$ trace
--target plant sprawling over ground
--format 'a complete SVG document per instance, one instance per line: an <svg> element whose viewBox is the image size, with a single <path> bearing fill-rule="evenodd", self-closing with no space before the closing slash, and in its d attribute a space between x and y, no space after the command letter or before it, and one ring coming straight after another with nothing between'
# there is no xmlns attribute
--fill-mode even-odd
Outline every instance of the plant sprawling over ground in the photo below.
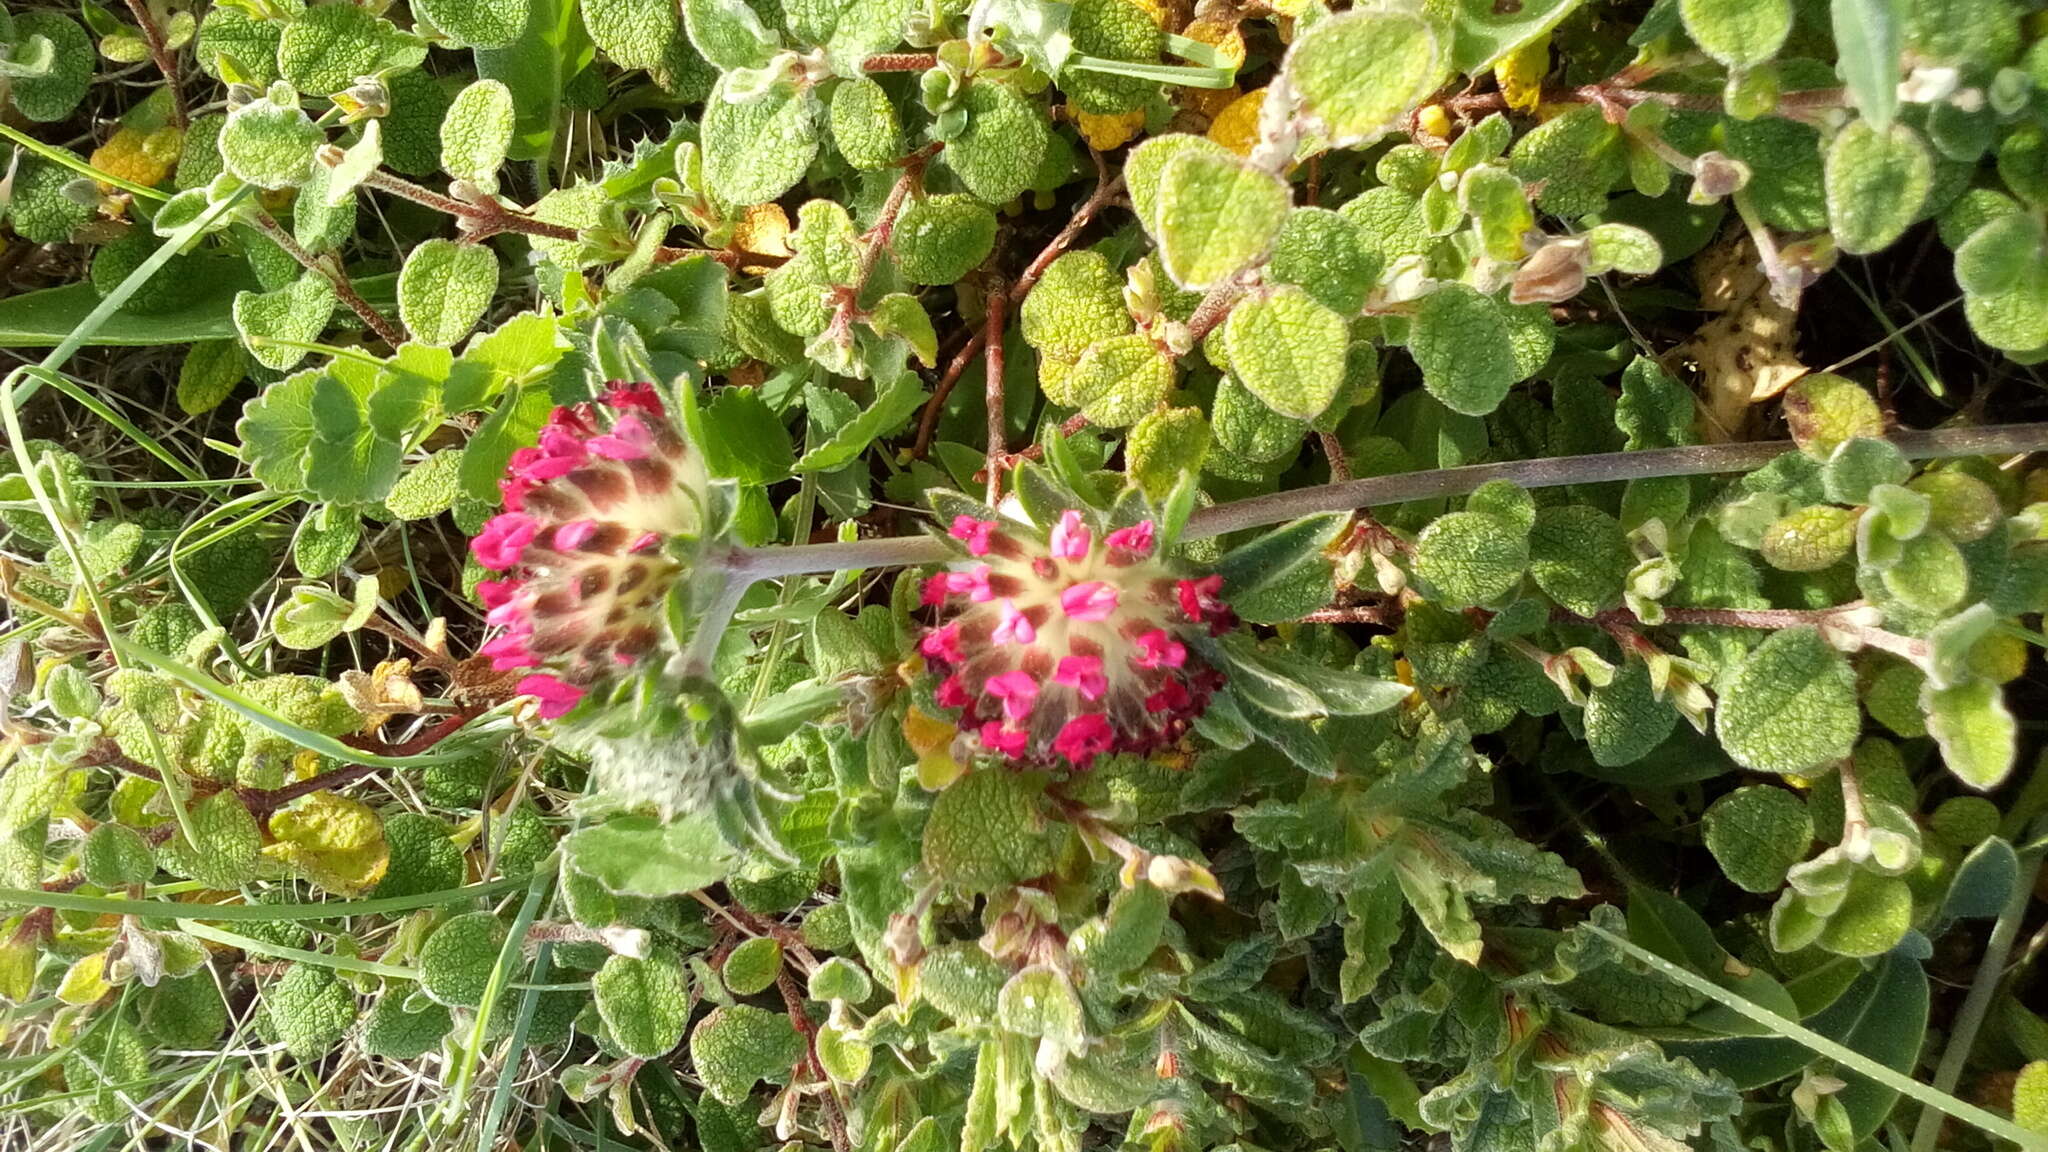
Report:
<svg viewBox="0 0 2048 1152"><path fill-rule="evenodd" d="M11 1148L663 1148L856 1152L1675 1152L2048 1148L2048 1008L2038 883L2048 820L2034 655L2048 598L2048 470L2033 468L2048 342L2048 11L2022 0L132 0L0 10L4 214L0 498L0 1143Z"/></svg>

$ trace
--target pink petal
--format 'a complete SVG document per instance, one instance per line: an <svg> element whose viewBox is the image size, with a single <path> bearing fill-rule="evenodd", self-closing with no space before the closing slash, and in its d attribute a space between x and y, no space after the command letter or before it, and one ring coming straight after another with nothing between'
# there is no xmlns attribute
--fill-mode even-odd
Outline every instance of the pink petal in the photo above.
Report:
<svg viewBox="0 0 2048 1152"><path fill-rule="evenodd" d="M518 512L509 512L493 517L471 543L472 550L481 565L489 569L503 571L517 565L524 550L538 532L539 524L532 516Z"/></svg>
<svg viewBox="0 0 2048 1152"><path fill-rule="evenodd" d="M1051 531L1049 542L1052 553L1057 558L1070 561L1078 561L1086 558L1092 545L1092 534L1077 511L1067 510Z"/></svg>
<svg viewBox="0 0 2048 1152"><path fill-rule="evenodd" d="M544 719L559 718L575 708L585 694L583 689L567 683L552 675L536 674L521 678L516 687L518 694L535 696L539 702L538 715Z"/></svg>
<svg viewBox="0 0 2048 1152"><path fill-rule="evenodd" d="M992 633L992 641L998 644L1030 644L1035 640L1036 630L1029 618L1016 608L1014 601L1005 598L999 606L1000 621Z"/></svg>
<svg viewBox="0 0 2048 1152"><path fill-rule="evenodd" d="M1119 600L1117 589L1103 581L1090 581L1071 586L1062 591L1060 598L1062 610L1071 619L1086 622L1099 622L1107 619L1116 611Z"/></svg>
<svg viewBox="0 0 2048 1152"><path fill-rule="evenodd" d="M1102 697L1107 689L1107 679L1103 672L1101 659L1095 656L1083 655L1063 657L1057 667L1054 677L1055 682L1075 688L1086 700L1093 701Z"/></svg>

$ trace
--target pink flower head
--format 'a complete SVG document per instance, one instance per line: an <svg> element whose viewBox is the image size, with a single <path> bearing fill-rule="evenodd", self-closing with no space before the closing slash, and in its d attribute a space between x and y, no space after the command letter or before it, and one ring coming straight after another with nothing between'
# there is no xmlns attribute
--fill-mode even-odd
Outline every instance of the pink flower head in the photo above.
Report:
<svg viewBox="0 0 2048 1152"><path fill-rule="evenodd" d="M574 709L586 694L584 690L547 673L525 676L517 683L516 690L519 694L533 696L539 701L538 714L543 719L559 718Z"/></svg>
<svg viewBox="0 0 2048 1152"><path fill-rule="evenodd" d="M539 524L533 517L521 512L507 512L494 517L485 523L482 531L471 541L472 551L480 564L491 570L502 571L516 567L525 549L538 532Z"/></svg>
<svg viewBox="0 0 2048 1152"><path fill-rule="evenodd" d="M1077 766L1086 766L1097 756L1110 750L1115 744L1115 732L1107 718L1096 712L1075 716L1063 726L1053 742L1054 751Z"/></svg>
<svg viewBox="0 0 2048 1152"><path fill-rule="evenodd" d="M1084 622L1099 622L1108 620L1118 607L1119 595L1116 588L1107 582L1098 580L1070 586L1060 593L1060 602L1063 613L1072 620Z"/></svg>
<svg viewBox="0 0 2048 1152"><path fill-rule="evenodd" d="M1143 558L1150 555L1155 545L1156 532L1153 520L1145 519L1134 525L1113 531L1106 536L1105 544L1113 552L1125 552L1136 558Z"/></svg>
<svg viewBox="0 0 2048 1152"><path fill-rule="evenodd" d="M960 643L960 625L958 620L925 634L920 643L920 652L925 656L956 663L966 659Z"/></svg>
<svg viewBox="0 0 2048 1152"><path fill-rule="evenodd" d="M992 720L981 725L978 733L981 743L992 752L1011 758L1022 757L1028 746L1028 733L1022 729L1011 727Z"/></svg>
<svg viewBox="0 0 2048 1152"><path fill-rule="evenodd" d="M590 686L657 655L668 635L665 602L682 575L685 551L670 542L694 543L702 529L709 479L702 458L669 420L658 394L648 385L613 386L601 399L555 408L532 444L513 451L500 486L506 505L470 542L478 563L505 576L477 585L489 625L500 630L479 648L499 670L535 669L519 689L542 699L541 714L550 718L567 713Z"/></svg>
<svg viewBox="0 0 2048 1152"><path fill-rule="evenodd" d="M936 683L934 699L941 708L958 709L958 725L992 755L1023 763L1078 769L1106 753L1145 753L1181 742L1224 679L1204 660L1194 638L1205 628L1220 631L1234 622L1215 577L1185 577L1160 552L1157 525L1148 519L1099 537L1082 509L1058 513L1046 536L991 530L984 560L968 571L943 571L925 584L923 600L936 618L918 646ZM986 521L960 514L948 532L975 553Z"/></svg>
<svg viewBox="0 0 2048 1152"><path fill-rule="evenodd" d="M959 515L954 518L948 534L964 542L969 553L977 557L988 555L991 549L991 537L998 527L996 521L979 519L966 515Z"/></svg>
<svg viewBox="0 0 2048 1152"><path fill-rule="evenodd" d="M983 685L983 692L1001 701L1004 714L1011 720L1022 720L1029 716L1035 704L1039 691L1038 683L1030 674L1020 670L1013 670L990 677Z"/></svg>
<svg viewBox="0 0 2048 1152"><path fill-rule="evenodd" d="M1187 652L1185 646L1163 629L1155 629L1137 637L1133 660L1140 668L1179 668L1185 663Z"/></svg>
<svg viewBox="0 0 2048 1152"><path fill-rule="evenodd" d="M1000 618L991 636L992 641L998 644L1030 644L1036 639L1036 630L1029 618L1016 607L1014 600L1006 598L1000 602Z"/></svg>
<svg viewBox="0 0 2048 1152"><path fill-rule="evenodd" d="M1100 658L1092 655L1075 655L1062 658L1055 672L1054 679L1056 683L1073 687L1088 701L1099 700L1107 690L1108 684Z"/></svg>
<svg viewBox="0 0 2048 1152"><path fill-rule="evenodd" d="M1092 533L1076 510L1066 510L1050 533L1049 545L1052 555L1059 559L1071 562L1086 560L1092 546Z"/></svg>

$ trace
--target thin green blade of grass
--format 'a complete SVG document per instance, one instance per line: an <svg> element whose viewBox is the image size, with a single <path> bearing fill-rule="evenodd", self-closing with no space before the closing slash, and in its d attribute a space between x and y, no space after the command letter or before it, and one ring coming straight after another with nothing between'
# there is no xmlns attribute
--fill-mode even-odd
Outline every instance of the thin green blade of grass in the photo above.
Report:
<svg viewBox="0 0 2048 1152"><path fill-rule="evenodd" d="M351 957L326 954L274 943L206 925L196 920L180 918L177 922L181 930L206 940L238 949L246 953L276 957L333 969L412 981L416 981L421 977L417 969Z"/></svg>
<svg viewBox="0 0 2048 1152"><path fill-rule="evenodd" d="M93 914L230 922L269 922L331 919L414 910L491 896L529 883L524 874L432 893L325 903L289 903L254 905L205 905L176 901L142 900L17 888L0 888L0 905L42 907Z"/></svg>
<svg viewBox="0 0 2048 1152"><path fill-rule="evenodd" d="M1786 1039L1791 1040L1853 1072L1866 1077L1926 1106L2033 1152L2048 1152L2048 1136L2024 1129L2012 1121L1933 1088L1742 997L1638 945L1620 935L1596 925L1586 925L1587 929L1620 947L1629 956L1676 983L1703 996Z"/></svg>

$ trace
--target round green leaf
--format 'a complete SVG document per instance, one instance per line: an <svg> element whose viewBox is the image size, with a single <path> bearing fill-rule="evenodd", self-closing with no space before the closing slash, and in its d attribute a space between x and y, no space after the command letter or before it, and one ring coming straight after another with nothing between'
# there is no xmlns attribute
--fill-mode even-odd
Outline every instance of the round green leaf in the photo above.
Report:
<svg viewBox="0 0 2048 1152"><path fill-rule="evenodd" d="M317 339L331 318L336 300L332 284L324 277L309 271L287 287L268 293L239 292L232 303L232 317L251 355L264 366L279 371L289 370L308 354L306 349L291 345L309 343Z"/></svg>
<svg viewBox="0 0 2048 1152"><path fill-rule="evenodd" d="M303 184L311 174L314 152L325 140L324 134L300 108L295 91L279 85L265 97L233 110L221 132L220 145L225 166L235 177L262 188L276 189Z"/></svg>
<svg viewBox="0 0 2048 1152"><path fill-rule="evenodd" d="M1498 600L1518 583L1531 558L1527 534L1501 518L1478 511L1462 511L1440 516L1416 539L1413 570L1443 606L1455 608L1486 604Z"/></svg>
<svg viewBox="0 0 2048 1152"><path fill-rule="evenodd" d="M500 48L512 44L525 29L529 18L529 0L413 0L412 9L460 45L472 48Z"/></svg>
<svg viewBox="0 0 2048 1152"><path fill-rule="evenodd" d="M830 101L829 120L834 141L842 156L857 169L873 171L887 166L903 156L904 144L900 116L893 102L879 83L865 76L844 80L834 90Z"/></svg>
<svg viewBox="0 0 2048 1152"><path fill-rule="evenodd" d="M627 1054L640 1059L658 1059L674 1049L683 1037L691 1007L686 976L677 955L659 948L644 959L612 954L592 978L592 992L597 1010L614 1039Z"/></svg>
<svg viewBox="0 0 2048 1152"><path fill-rule="evenodd" d="M1654 693L1647 664L1639 660L1628 660L1607 685L1596 685L1591 689L1584 716L1586 742L1595 762L1603 767L1619 767L1640 761L1664 742L1679 719L1677 711Z"/></svg>
<svg viewBox="0 0 2048 1152"><path fill-rule="evenodd" d="M1803 775L1848 757L1860 728L1854 674L1846 659L1809 627L1775 632L1748 654L1720 683L1716 730L1726 751L1738 764L1754 770Z"/></svg>
<svg viewBox="0 0 2048 1152"><path fill-rule="evenodd" d="M1779 787L1762 785L1740 788L1718 799L1704 813L1702 827L1704 842L1732 883L1751 893L1772 894L1783 886L1787 869L1805 858L1814 837L1814 823L1805 803L1798 795Z"/></svg>
<svg viewBox="0 0 2048 1152"><path fill-rule="evenodd" d="M1478 416L1494 411L1521 376L1508 320L1500 303L1464 284L1448 282L1423 298L1412 320L1408 348L1423 374L1424 383L1430 394L1456 413Z"/></svg>
<svg viewBox="0 0 2048 1152"><path fill-rule="evenodd" d="M2016 757L2017 725L1998 685L1986 679L1972 679L1947 688L1925 687L1922 698L1929 733L1936 740L1948 769L1969 786L1984 791L2001 784L2010 773Z"/></svg>
<svg viewBox="0 0 2048 1152"><path fill-rule="evenodd" d="M37 35L51 42L50 70L39 76L20 76L10 79L8 94L17 110L28 120L47 123L66 119L84 97L92 78L97 55L90 37L76 21L60 12L48 10L23 11L14 18L14 42L18 45Z"/></svg>
<svg viewBox="0 0 2048 1152"><path fill-rule="evenodd" d="M373 14L368 8L345 2L316 4L296 14L285 26L278 43L277 60L280 76L305 93L325 97L353 85L359 77L373 75L388 69L414 67L425 59L425 44L419 37L400 32L392 23ZM451 0L472 7L474 0Z"/></svg>
<svg viewBox="0 0 2048 1152"><path fill-rule="evenodd" d="M1296 40L1286 59L1286 76L1308 110L1338 143L1354 143L1374 138L1421 103L1441 81L1445 66L1436 35L1420 16L1401 13L1357 10L1317 22Z"/></svg>
<svg viewBox="0 0 2048 1152"><path fill-rule="evenodd" d="M951 285L984 260L993 248L997 225L993 211L971 195L951 194L921 198L904 208L890 234L890 243L904 276L913 283L927 285Z"/></svg>
<svg viewBox="0 0 2048 1152"><path fill-rule="evenodd" d="M1770 60L1784 44L1793 26L1794 15L1791 0L1680 0L1678 7L1686 32L1703 51L1730 69L1749 69Z"/></svg>
<svg viewBox="0 0 2048 1152"><path fill-rule="evenodd" d="M490 911L478 911L459 915L442 924L427 940L419 955L420 985L427 995L441 1004L457 1007L478 1007L507 937L507 926Z"/></svg>
<svg viewBox="0 0 2048 1152"><path fill-rule="evenodd" d="M817 153L822 108L810 89L777 84L738 103L725 96L734 74L725 75L707 101L701 128L705 178L715 196L735 206L749 206L775 199L796 185Z"/></svg>
<svg viewBox="0 0 2048 1152"><path fill-rule="evenodd" d="M949 142L941 157L970 192L990 204L1004 205L1030 188L1050 146L1051 130L1045 112L1009 85L985 78L969 85L961 103L968 116L963 130Z"/></svg>
<svg viewBox="0 0 2048 1152"><path fill-rule="evenodd" d="M1627 575L1636 562L1619 521L1598 509L1584 505L1561 505L1540 508L1530 538L1530 572L1540 589L1563 608L1582 616L1592 616L1620 604Z"/></svg>
<svg viewBox="0 0 2048 1152"><path fill-rule="evenodd" d="M1174 363L1141 334L1108 337L1091 345L1060 382L1055 402L1078 408L1091 424L1108 428L1126 427L1156 407L1173 387Z"/></svg>
<svg viewBox="0 0 2048 1152"><path fill-rule="evenodd" d="M1157 221L1160 256L1174 282L1191 290L1215 286L1265 256L1291 209L1290 191L1279 177L1248 165L1234 155L1220 156L1200 150L1188 150L1170 159L1161 174Z"/></svg>
<svg viewBox="0 0 2048 1152"><path fill-rule="evenodd" d="M1245 387L1280 415L1307 420L1321 414L1330 405L1343 381L1346 363L1348 332L1344 319L1298 287L1283 285L1250 298L1233 308L1223 329L1232 371Z"/></svg>
<svg viewBox="0 0 2048 1152"><path fill-rule="evenodd" d="M483 79L468 84L453 98L440 128L442 166L451 177L470 181L488 193L497 189L497 174L504 162L517 121L511 91L498 80Z"/></svg>
<svg viewBox="0 0 2048 1152"><path fill-rule="evenodd" d="M459 341L473 329L486 310L499 282L499 268L495 252L488 245L466 244L439 238L422 243L408 255L398 279L398 299L401 318L416 340L426 345L446 347Z"/></svg>
<svg viewBox="0 0 2048 1152"><path fill-rule="evenodd" d="M1861 119L1849 123L1835 138L1827 152L1824 176L1830 225L1839 247L1847 253L1869 253L1889 245L1917 218L1934 183L1934 160L1916 132L1901 122L1883 132Z"/></svg>

